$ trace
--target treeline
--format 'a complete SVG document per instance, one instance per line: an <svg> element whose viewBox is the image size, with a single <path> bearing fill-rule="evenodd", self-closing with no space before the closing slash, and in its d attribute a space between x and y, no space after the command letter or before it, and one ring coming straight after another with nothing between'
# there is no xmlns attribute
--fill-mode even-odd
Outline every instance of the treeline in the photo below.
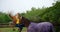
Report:
<svg viewBox="0 0 60 32"><path fill-rule="evenodd" d="M27 11L27 13L22 13L21 15L29 19L30 20L37 22L40 22L41 20L44 21L51 21L49 22L60 24L60 2L55 2L57 3L54 3L52 7L48 7L46 8L44 7L36 9L37 8L32 7L31 10Z"/></svg>

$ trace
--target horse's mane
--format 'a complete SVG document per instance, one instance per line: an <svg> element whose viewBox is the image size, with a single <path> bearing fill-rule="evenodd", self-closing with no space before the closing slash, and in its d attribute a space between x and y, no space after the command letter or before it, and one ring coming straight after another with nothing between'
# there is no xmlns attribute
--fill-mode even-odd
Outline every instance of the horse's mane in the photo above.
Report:
<svg viewBox="0 0 60 32"><path fill-rule="evenodd" d="M30 22L30 20L22 16L22 20L27 20L27 22Z"/></svg>
<svg viewBox="0 0 60 32"><path fill-rule="evenodd" d="M44 21L40 19L40 22L36 21L29 20L28 18L22 16L22 20L27 20L27 22L32 22L37 23L44 22Z"/></svg>
<svg viewBox="0 0 60 32"><path fill-rule="evenodd" d="M28 18L22 17L22 20L21 20L27 28L30 23L30 20L26 19Z"/></svg>

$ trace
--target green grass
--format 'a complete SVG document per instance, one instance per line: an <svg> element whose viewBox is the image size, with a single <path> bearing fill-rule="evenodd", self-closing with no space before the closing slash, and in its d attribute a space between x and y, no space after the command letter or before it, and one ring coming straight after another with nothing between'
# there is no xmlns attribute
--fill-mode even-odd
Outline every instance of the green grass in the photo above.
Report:
<svg viewBox="0 0 60 32"><path fill-rule="evenodd" d="M16 29L15 27L15 31L12 30L14 29L10 28L0 28L0 32L19 32L18 31L17 27ZM23 28L22 32L26 32L26 28Z"/></svg>

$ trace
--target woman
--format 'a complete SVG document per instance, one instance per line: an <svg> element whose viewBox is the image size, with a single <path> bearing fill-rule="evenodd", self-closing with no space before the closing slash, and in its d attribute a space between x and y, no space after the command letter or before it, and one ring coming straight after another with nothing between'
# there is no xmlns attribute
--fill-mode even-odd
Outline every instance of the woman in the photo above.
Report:
<svg viewBox="0 0 60 32"><path fill-rule="evenodd" d="M18 27L19 32L21 32L24 25L22 23L20 19L22 18L18 15L20 14L18 12L17 14L13 16L10 14L8 15L12 18L13 22L12 24L14 25L11 27L16 27L14 26ZM13 30L15 30L14 28Z"/></svg>

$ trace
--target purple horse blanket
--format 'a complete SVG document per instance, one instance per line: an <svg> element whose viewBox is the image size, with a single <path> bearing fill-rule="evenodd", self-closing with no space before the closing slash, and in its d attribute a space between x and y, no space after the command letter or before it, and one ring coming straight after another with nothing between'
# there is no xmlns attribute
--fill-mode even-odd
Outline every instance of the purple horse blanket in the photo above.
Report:
<svg viewBox="0 0 60 32"><path fill-rule="evenodd" d="M46 22L36 23L31 22L28 28L27 32L54 32L54 27L53 26L50 22Z"/></svg>

